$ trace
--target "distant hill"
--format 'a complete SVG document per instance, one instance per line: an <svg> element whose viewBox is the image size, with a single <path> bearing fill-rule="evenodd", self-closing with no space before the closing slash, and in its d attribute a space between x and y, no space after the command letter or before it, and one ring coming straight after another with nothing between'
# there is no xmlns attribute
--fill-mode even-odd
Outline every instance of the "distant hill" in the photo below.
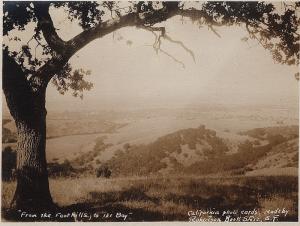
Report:
<svg viewBox="0 0 300 226"><path fill-rule="evenodd" d="M60 115L60 117L47 119L47 139L58 137L66 136L83 134L104 133L114 133L117 129L122 127L127 124L116 123L99 118L94 117L84 117L81 115L76 115L71 117ZM16 142L17 133L15 124L12 119L2 119L2 143L11 143Z"/></svg>
<svg viewBox="0 0 300 226"><path fill-rule="evenodd" d="M207 129L203 126L200 127L181 130L161 137L154 142L147 145L128 146L126 150L119 150L112 159L107 162L107 164L112 170L115 175L146 175L166 172L171 173L188 166L198 161L205 160L219 156L225 155L227 151L229 151L226 145L221 138L217 137L215 131Z"/></svg>
<svg viewBox="0 0 300 226"><path fill-rule="evenodd" d="M123 150L118 150L115 154L106 164L112 171L113 175L117 176L124 175L140 175L163 174L195 174L197 175L218 174L226 172L230 174L244 174L266 168L274 168L281 169L289 167L296 169L298 165L298 126L292 126L261 128L247 131L240 133L249 136L256 138L247 140L239 144L237 152L231 152L225 141L219 137L214 130L206 129L204 125L197 128L180 130L176 132L160 137L154 142L147 145L132 145L128 144Z"/></svg>
<svg viewBox="0 0 300 226"><path fill-rule="evenodd" d="M251 172L247 172L248 175L254 175L261 174L265 175L270 174L275 175L288 174L292 174L298 171L299 148L299 138L289 140L285 141L271 148L271 149L266 155L261 158L256 162L249 165L248 167L252 169Z"/></svg>
<svg viewBox="0 0 300 226"><path fill-rule="evenodd" d="M70 164L75 168L95 172L97 168L105 166L112 172L112 176L144 176L156 174L167 175L175 174L196 175L219 174L232 174L236 175L241 174L251 175L266 174L293 174L297 173L299 147L298 143L299 137L299 126L285 126L258 128L253 129L236 133L228 131L217 132L202 125L197 128L191 128L179 130L160 137L151 143L143 144L120 143L115 144L107 143L105 136L101 136L95 140L95 144L90 151L79 154L76 158L70 159ZM48 138L56 136L64 136L74 134L103 132L108 133L116 131L124 125L102 120L98 118L92 118L84 119L76 117L72 119L68 117L60 120L59 118L48 121ZM15 133L10 129L10 125L14 122L5 119L3 122L2 135L3 143L14 142L16 139ZM110 152L112 150L110 158L104 161L100 156L106 151Z"/></svg>
<svg viewBox="0 0 300 226"><path fill-rule="evenodd" d="M299 126L294 125L292 126L281 126L261 128L257 128L245 131L238 133L241 135L247 135L251 137L263 140L265 140L272 136L276 136L280 135L284 137L289 139L293 138L297 138L299 135Z"/></svg>

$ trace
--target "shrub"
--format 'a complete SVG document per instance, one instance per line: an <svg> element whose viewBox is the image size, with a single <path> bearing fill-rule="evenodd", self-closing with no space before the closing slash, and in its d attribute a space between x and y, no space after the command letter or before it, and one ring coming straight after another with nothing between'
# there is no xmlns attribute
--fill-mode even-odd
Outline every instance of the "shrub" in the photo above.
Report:
<svg viewBox="0 0 300 226"><path fill-rule="evenodd" d="M97 169L96 170L96 175L98 178L101 177L109 178L110 177L112 172L111 171L107 166L102 166Z"/></svg>
<svg viewBox="0 0 300 226"><path fill-rule="evenodd" d="M268 140L271 145L276 145L282 143L286 141L286 138L279 134L275 134L277 135L270 135L268 136Z"/></svg>
<svg viewBox="0 0 300 226"><path fill-rule="evenodd" d="M66 160L62 163L58 163L56 162L52 163L48 163L48 170L49 176L55 177L62 176L66 177L67 176L71 176L75 171L71 164L68 160Z"/></svg>

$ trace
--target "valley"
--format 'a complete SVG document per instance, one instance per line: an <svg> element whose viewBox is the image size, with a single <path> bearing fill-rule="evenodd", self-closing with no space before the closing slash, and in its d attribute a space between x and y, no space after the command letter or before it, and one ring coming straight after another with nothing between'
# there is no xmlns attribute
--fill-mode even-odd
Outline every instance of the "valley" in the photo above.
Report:
<svg viewBox="0 0 300 226"><path fill-rule="evenodd" d="M186 221L190 219L188 212L195 210L206 210L212 208L219 211L250 210L256 209L260 214L259 219L266 221L265 212L278 207L289 209L288 215L279 217L278 221L297 221L298 197L299 132L297 112L290 109L285 111L265 108L212 108L204 107L187 109L155 109L121 112L116 111L87 113L55 113L49 114L47 132L47 146L46 150L51 193L55 202L62 207L61 213L66 215L71 211L105 214L132 213L127 216L126 221L137 221L141 220L154 221ZM5 161L3 165L5 176L2 185L2 208L6 217L16 184L13 174L16 143L16 131L10 117L6 117L3 122L2 151ZM239 219L243 216L237 213L229 216ZM121 221L118 217L100 221ZM225 216L215 216L223 221ZM75 221L72 217L64 221ZM92 222L100 219L91 219ZM64 190L67 185L68 191Z"/></svg>

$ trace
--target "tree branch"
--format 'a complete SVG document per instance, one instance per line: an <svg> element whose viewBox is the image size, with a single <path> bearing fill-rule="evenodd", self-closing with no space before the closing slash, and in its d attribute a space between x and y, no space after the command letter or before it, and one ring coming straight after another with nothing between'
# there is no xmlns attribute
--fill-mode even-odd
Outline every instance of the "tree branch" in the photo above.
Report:
<svg viewBox="0 0 300 226"><path fill-rule="evenodd" d="M41 83L42 77L47 76L42 83L47 84L56 73L58 73L65 63L79 50L94 40L100 38L121 28L131 26L139 28L145 28L152 31L157 38L153 46L156 49L160 47L161 37L163 37L169 41L180 45L195 59L193 52L185 46L182 42L171 39L170 37L165 35L165 30L160 27L150 27L153 25L171 18L178 15L189 18L194 21L201 21L201 20L209 26L215 34L219 36L219 34L214 30L212 26L223 26L224 22L219 22L209 15L205 11L192 8L190 9L182 9L178 7L178 3L170 2L164 2L163 8L150 12L132 12L114 19L109 20L102 22L96 26L85 30L73 38L66 42L60 39L56 32L52 21L48 11L49 9L49 4L41 3L34 3L40 27L42 30L45 38L51 48L55 50L58 54L55 56L39 69L35 76L33 76L33 82L36 78L38 83ZM164 35L157 36L154 31L160 31ZM161 52L171 57L171 56L164 51ZM181 63L180 61L176 60L176 62ZM61 49L65 50L62 53Z"/></svg>
<svg viewBox="0 0 300 226"><path fill-rule="evenodd" d="M209 28L220 38L221 38L221 35L214 29L212 25L208 25Z"/></svg>
<svg viewBox="0 0 300 226"><path fill-rule="evenodd" d="M165 35L164 38L165 39L173 43L178 44L186 51L190 54L193 59L194 63L196 61L195 58L195 56L192 50L185 46L183 42L182 41L174 40L169 36L167 35Z"/></svg>
<svg viewBox="0 0 300 226"><path fill-rule="evenodd" d="M67 43L61 39L57 33L50 15L49 13L49 9L50 3L48 2L33 2L34 6L34 11L38 21L38 25L37 23L38 29L40 29L43 33L43 35L47 43L54 52L61 53L66 50L67 44L66 46Z"/></svg>
<svg viewBox="0 0 300 226"><path fill-rule="evenodd" d="M49 82L55 74L59 73L65 64L67 63L71 56L67 55L59 55L59 54L54 56L41 67L39 68L35 74L30 77L30 82L33 88L37 90L46 88Z"/></svg>
<svg viewBox="0 0 300 226"><path fill-rule="evenodd" d="M195 8L191 8L189 9L179 9L176 14L181 16L184 17L190 18L193 21L199 21L202 19L204 19L205 23L209 24L211 26L215 26L219 27L224 25L223 23L215 21L212 17L208 15L205 11L196 9Z"/></svg>
<svg viewBox="0 0 300 226"><path fill-rule="evenodd" d="M61 69L76 52L95 39L100 38L123 27L134 26L138 27L147 23L151 20L151 16L147 15L142 15L136 12L130 13L115 19L105 21L96 26L89 29L85 30L70 40L66 42L60 39L56 32L52 21L48 11L50 5L42 2L40 3L35 3L35 8L39 23L40 28L41 28L45 38L49 45L57 54L55 55L47 62L30 78L30 82L36 87L46 87L49 82L54 75L60 72ZM167 4L167 6L154 12L165 16L159 21L155 21L155 23L160 22L174 16L176 11L174 5Z"/></svg>
<svg viewBox="0 0 300 226"><path fill-rule="evenodd" d="M217 22L204 11L192 8L193 9L181 9L176 2L164 2L163 8L150 12L139 12L141 11L134 12L103 22L96 26L85 30L73 38L66 42L60 39L56 32L52 21L48 11L49 7L49 4L40 3L40 4L35 3L40 25L46 40L51 47L56 50L64 49L64 52L55 56L39 69L37 73L32 78L32 80L39 84L47 85L50 80L75 53L94 40L102 37L123 27L133 26L150 30L156 37L156 40L153 46L156 52L160 51L173 59L184 66L184 64L163 50L160 49L161 40L161 36L171 42L181 45L192 57L195 62L195 58L193 52L185 46L182 42L171 39L170 37L165 35L165 29L161 27L150 27L153 25L171 18L178 15L190 18L193 20L199 20L204 19L205 23L209 24L210 28L215 32L212 26L222 26L222 22ZM157 36L154 31L160 31L161 35Z"/></svg>
<svg viewBox="0 0 300 226"><path fill-rule="evenodd" d="M165 27L157 27L145 26L141 26L141 28L151 32L155 37L155 41L153 45L152 45L157 54L159 51L163 53L171 58L176 62L180 64L185 68L185 66L183 62L177 59L173 56L167 52L161 49L161 38L162 38L169 41L170 42L180 45L183 49L189 53L193 59L194 63L195 61L195 56L192 50L185 46L183 42L181 41L175 40L166 34ZM161 33L162 34L158 35L154 32L157 31Z"/></svg>
<svg viewBox="0 0 300 226"><path fill-rule="evenodd" d="M173 56L167 52L163 50L160 48L159 51L160 51L171 58L172 59L176 62L180 64L181 64L182 67L185 68L185 64L181 61L177 59Z"/></svg>
<svg viewBox="0 0 300 226"><path fill-rule="evenodd" d="M246 29L248 32L250 36L254 37L263 48L267 48L265 46L260 39L256 36L255 32L250 30L249 25L249 23L246 23L245 25Z"/></svg>
<svg viewBox="0 0 300 226"><path fill-rule="evenodd" d="M184 69L185 67L184 63L176 58L166 51L161 48L161 43L162 45L161 38L163 38L169 41L180 45L189 53L190 53L193 58L193 59L195 63L195 58L193 52L189 49L180 41L176 41L174 40L170 37L166 35L164 27L158 27L144 26L140 26L144 29L151 32L155 37L155 40L152 46L154 49L156 53L160 52L166 55L176 62L177 63L181 64ZM157 31L162 32L160 33L162 34L158 35L154 32Z"/></svg>
<svg viewBox="0 0 300 226"><path fill-rule="evenodd" d="M85 30L67 42L67 44L69 48L68 54L72 55L95 39L100 38L106 35L123 27L130 26L135 26L139 23L137 18L137 14L135 13L130 13L119 18L113 19L103 22L96 26L89 29Z"/></svg>
<svg viewBox="0 0 300 226"><path fill-rule="evenodd" d="M73 54L80 49L95 39L100 38L106 35L123 27L134 26L138 27L143 26L146 24L150 24L152 25L166 20L176 15L179 8L172 2L168 3L165 3L164 7L155 11L152 13L144 13L134 12L121 16L118 18L107 21L99 24L99 25L84 31L67 42L68 46L70 46L71 52L70 54ZM161 15L158 19L157 15Z"/></svg>

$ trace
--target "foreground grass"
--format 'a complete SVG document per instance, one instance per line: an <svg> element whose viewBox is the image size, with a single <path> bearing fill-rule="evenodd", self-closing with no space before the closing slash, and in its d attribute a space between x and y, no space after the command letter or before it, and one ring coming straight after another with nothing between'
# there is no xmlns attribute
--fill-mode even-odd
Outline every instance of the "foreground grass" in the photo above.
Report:
<svg viewBox="0 0 300 226"><path fill-rule="evenodd" d="M51 220L60 221L75 221L73 220L91 221L189 221L188 211L205 210L219 211L219 215L214 215L222 220L226 220L226 215L222 215L223 211L229 211L238 210L239 212L230 216L239 217L241 210L256 210L265 218L268 210L284 209L289 211L286 216L281 216L276 220L285 221L297 221L298 205L298 178L290 176L269 176L267 177L225 177L221 178L193 177L175 177L163 178L159 177L145 178L116 178L110 179L88 178L68 178L50 179L50 187L54 202L58 204L61 208L60 212L64 213L77 212L98 213L97 217L85 218L80 218L72 216L66 217L57 216ZM8 208L15 186L14 182L3 183L2 190L2 207L5 212Z"/></svg>

